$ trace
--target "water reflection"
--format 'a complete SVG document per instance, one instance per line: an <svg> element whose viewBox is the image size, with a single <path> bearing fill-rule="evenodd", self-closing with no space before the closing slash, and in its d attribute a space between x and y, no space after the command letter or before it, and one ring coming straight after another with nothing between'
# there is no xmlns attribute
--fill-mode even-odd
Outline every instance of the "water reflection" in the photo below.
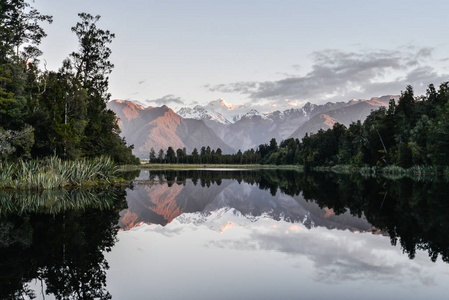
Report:
<svg viewBox="0 0 449 300"><path fill-rule="evenodd" d="M322 209L313 202L308 202L299 194L291 196L284 194L276 183L269 185L263 173L255 171L243 172L214 172L190 171L188 172L169 172L148 174L150 179L128 191L127 199L129 208L121 213L120 226L126 230L143 223L166 225L182 214L200 212L204 215L208 215L221 208L226 207L235 209L247 218L268 217L274 220L284 220L290 222L303 223L306 227L323 226L330 228L349 229L355 231L367 231L373 227L362 218L354 218L348 212L336 216L331 209ZM293 173L283 173L288 175Z"/></svg>
<svg viewBox="0 0 449 300"><path fill-rule="evenodd" d="M11 194L0 191L0 299L30 298L53 294L56 299L97 299L123 298L146 299L151 291L151 298L234 298L239 295L243 298L297 298L299 291L308 299L320 290L318 298L340 298L323 284L331 284L345 295L350 289L356 298L366 298L368 288L375 298L404 298L441 295L441 281L447 279L440 263L432 264L426 255L434 262L439 256L448 263L449 247L449 209L447 201L449 184L436 180L424 181L379 179L327 174L306 174L293 171L269 170L250 170L216 171L189 170L185 171L142 171L137 177L132 188L50 191L38 193L22 192ZM391 286L394 282L406 287L417 286L433 287L417 293ZM167 297L167 288L174 283L179 287ZM390 284L389 288L381 292L375 289L380 284ZM353 281L362 283L354 289ZM369 231L376 234L360 234ZM117 232L118 226L125 230Z"/></svg>
<svg viewBox="0 0 449 300"><path fill-rule="evenodd" d="M0 215L6 216L14 213L18 214L37 213L41 212L55 214L71 209L75 210L88 208L96 208L101 210L110 209L113 204L117 194L112 189L104 188L92 188L88 189L84 188L75 188L73 189L41 190L42 191L29 190L7 191L0 191Z"/></svg>
<svg viewBox="0 0 449 300"><path fill-rule="evenodd" d="M432 262L440 255L446 263L449 258L449 241L446 237L449 232L449 204L446 200L449 193L449 184L439 180L417 181L407 178L396 180L381 178L365 178L353 175L339 175L328 173L306 174L293 171L280 170L214 171L189 170L185 171L165 171L143 172L138 179L136 187L128 192L127 200L130 207L121 213L120 226L126 230L143 223L166 225L182 214L196 212L206 216L223 207L233 208L247 218L269 217L274 220L283 220L294 223L302 223L308 228L320 226L328 228L347 229L354 231L369 231L390 236L392 245L400 244L410 258L414 257L417 249L427 250Z"/></svg>
<svg viewBox="0 0 449 300"><path fill-rule="evenodd" d="M110 299L111 295L106 288L106 272L108 265L103 253L111 250L116 241L116 227L119 217L118 212L126 207L124 189L106 189L61 191L36 195L22 192L14 195L4 196L1 203L0 234L0 299L18 299L40 297L45 298L45 294L52 294L58 299ZM52 206L48 202L44 205L39 205L41 199L45 199L51 195L51 200L58 203ZM29 287L32 282L37 283L39 287L37 292ZM11 198L20 201L10 203Z"/></svg>

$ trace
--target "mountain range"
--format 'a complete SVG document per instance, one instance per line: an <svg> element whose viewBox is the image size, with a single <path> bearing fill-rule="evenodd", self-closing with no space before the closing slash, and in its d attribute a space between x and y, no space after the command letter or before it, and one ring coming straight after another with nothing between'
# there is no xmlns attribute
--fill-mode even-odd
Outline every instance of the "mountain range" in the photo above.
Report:
<svg viewBox="0 0 449 300"><path fill-rule="evenodd" d="M267 143L274 137L278 142L290 138L301 138L307 133L315 133L319 130L332 128L336 122L347 126L358 120L362 121L369 115L371 111L383 106L388 106L390 99L398 100L399 96L392 96L388 95L367 100L351 100L347 102L331 102L321 105L314 104L309 102L300 108L293 108L282 111L277 110L269 113L260 113L256 110L246 105L234 106L227 104L222 100L215 100L204 106L198 105L192 108L184 107L175 112L167 106L155 107L144 107L131 101L115 100L108 102L108 108L114 111L117 115L122 136L126 138L127 143L134 145L134 154L142 158L147 158L151 147L157 152L160 148L165 150L170 146L176 149L185 147L188 154L194 149L209 146L213 149L221 148L224 153L234 153L239 149L243 151Z"/></svg>

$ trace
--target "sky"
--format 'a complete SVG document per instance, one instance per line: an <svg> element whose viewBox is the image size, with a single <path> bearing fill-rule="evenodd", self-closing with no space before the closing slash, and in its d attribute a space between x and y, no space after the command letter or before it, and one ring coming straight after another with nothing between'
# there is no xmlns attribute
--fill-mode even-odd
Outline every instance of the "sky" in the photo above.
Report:
<svg viewBox="0 0 449 300"><path fill-rule="evenodd" d="M215 99L224 99L228 104L253 106L266 111L302 106L307 102L322 103L400 94L409 85L413 85L416 95L424 94L429 83L437 85L449 79L449 43L446 34L449 27L449 1L383 0L352 1L348 0L281 1L253 0L201 1L85 0L72 1L62 0L36 0L31 4L42 13L53 16L53 24L43 24L47 34L40 47L44 54L40 59L46 61L48 70L57 70L67 56L78 48L77 39L70 29L79 20L78 13L83 12L101 16L97 26L115 33L116 37L110 46L112 50L111 61L115 66L110 78L111 99L133 100L146 105L158 106L166 104L176 110L185 106L204 105Z"/></svg>

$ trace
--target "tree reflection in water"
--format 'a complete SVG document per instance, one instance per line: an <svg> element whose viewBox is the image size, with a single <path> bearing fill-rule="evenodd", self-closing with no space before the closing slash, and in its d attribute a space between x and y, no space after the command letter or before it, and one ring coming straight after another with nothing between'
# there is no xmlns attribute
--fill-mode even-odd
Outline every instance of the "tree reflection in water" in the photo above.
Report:
<svg viewBox="0 0 449 300"><path fill-rule="evenodd" d="M126 208L125 191L117 189L113 191L97 190L89 191L91 196L90 203L84 210L78 209L63 210L58 213L33 212L29 211L3 214L0 220L0 299L7 299L23 298L23 294L32 298L37 297L27 284L34 279L46 284L46 290L42 290L42 294L54 294L57 299L111 299L110 295L106 288L106 272L108 264L104 257L103 251L110 251L116 240L119 211Z"/></svg>

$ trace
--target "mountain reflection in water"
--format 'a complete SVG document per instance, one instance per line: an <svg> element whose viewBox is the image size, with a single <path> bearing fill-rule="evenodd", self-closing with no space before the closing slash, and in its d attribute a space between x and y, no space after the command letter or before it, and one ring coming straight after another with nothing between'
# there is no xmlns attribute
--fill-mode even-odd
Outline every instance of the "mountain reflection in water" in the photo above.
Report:
<svg viewBox="0 0 449 300"><path fill-rule="evenodd" d="M268 217L272 219L304 224L306 228L318 227L365 232L370 231L390 236L392 245L400 244L409 257L413 258L417 249L426 250L434 262L440 254L444 262L449 262L449 216L449 204L446 200L449 193L449 185L445 180L440 181L434 178L424 181L415 181L411 179L391 180L383 178L364 178L353 175L337 175L329 173L306 174L293 171L275 170L204 171L198 170L187 170L183 171L163 171L141 172L135 187L127 193L128 209L121 212L120 228L127 229L145 223L165 226L183 213L197 213L206 216L222 208L232 208L248 218Z"/></svg>
<svg viewBox="0 0 449 300"><path fill-rule="evenodd" d="M260 180L265 176L258 172L245 171L237 172L214 172L192 171L188 172L158 173L149 180L137 185L127 193L128 210L121 212L120 226L124 229L129 229L142 224L157 224L165 226L183 213L196 213L206 216L222 208L232 209L249 219L254 219L263 216L277 221L282 220L293 223L302 223L308 228L316 226L323 226L329 229L348 229L352 231L367 231L373 228L364 218L355 218L348 211L337 215L329 208L320 208L314 201L306 201L299 192L291 196L286 194L276 185L272 186ZM196 181L196 175L201 179Z"/></svg>
<svg viewBox="0 0 449 300"><path fill-rule="evenodd" d="M410 179L394 180L330 174L306 174L293 171L269 170L187 170L183 171L141 171L131 188L119 187L109 190L80 190L38 193L0 193L0 299L30 298L47 299L232 299L294 299L299 298L368 299L391 298L416 299L443 299L448 278L449 222L448 183L438 178L416 181Z"/></svg>

